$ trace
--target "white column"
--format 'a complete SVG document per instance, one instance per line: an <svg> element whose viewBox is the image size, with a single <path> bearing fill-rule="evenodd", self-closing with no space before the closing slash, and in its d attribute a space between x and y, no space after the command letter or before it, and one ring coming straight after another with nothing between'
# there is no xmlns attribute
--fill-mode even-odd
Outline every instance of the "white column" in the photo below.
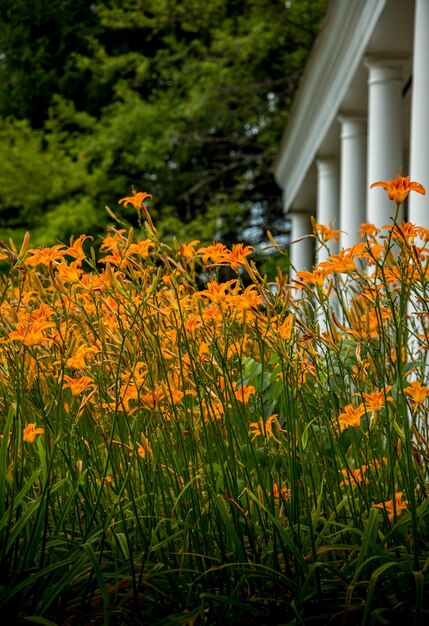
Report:
<svg viewBox="0 0 429 626"><path fill-rule="evenodd" d="M339 228L349 234L340 233L340 247L349 247L361 240L357 233L361 223L366 222L366 188L367 184L366 171L366 120L362 117L341 115L339 119L341 126L341 156L340 179L340 219Z"/></svg>
<svg viewBox="0 0 429 626"><path fill-rule="evenodd" d="M429 114L428 110L429 96L429 0L415 0L415 16L413 62L411 118L410 174L411 180L421 183L426 189L426 196L411 191L409 197L409 221L429 229Z"/></svg>
<svg viewBox="0 0 429 626"><path fill-rule="evenodd" d="M327 225L332 224L335 229L339 229L339 168L337 160L331 157L321 157L316 160L317 170L317 215L316 220L318 224ZM337 242L330 240L325 247L319 250L317 256L317 261L320 262L324 260L330 255L338 252L339 247Z"/></svg>
<svg viewBox="0 0 429 626"><path fill-rule="evenodd" d="M367 222L374 224L379 228L390 223L396 209L396 204L389 199L386 191L380 188L369 189L371 183L379 181L388 181L394 179L399 170L402 174L403 158L403 136L402 61L393 59L368 59L366 63L369 71L368 84L368 145L367 192ZM398 219L402 218L404 214L399 214Z"/></svg>
<svg viewBox="0 0 429 626"><path fill-rule="evenodd" d="M309 211L291 209L289 216L291 223L291 243L290 250L291 272L291 279L296 275L296 271L306 270L311 271L313 267L314 238L306 235L311 235L312 231L310 215Z"/></svg>

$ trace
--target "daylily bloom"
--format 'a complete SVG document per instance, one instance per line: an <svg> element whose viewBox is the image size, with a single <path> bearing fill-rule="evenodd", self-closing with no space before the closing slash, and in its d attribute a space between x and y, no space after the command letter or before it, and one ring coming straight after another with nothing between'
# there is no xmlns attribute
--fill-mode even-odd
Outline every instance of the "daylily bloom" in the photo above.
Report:
<svg viewBox="0 0 429 626"><path fill-rule="evenodd" d="M224 303L227 297L227 292L231 290L235 286L237 282L234 278L224 283L218 284L215 280L210 281L207 285L207 289L200 291L198 295L205 296L212 302L220 307Z"/></svg>
<svg viewBox="0 0 429 626"><path fill-rule="evenodd" d="M429 230L423 227L418 227L418 235L422 241L424 241L426 244L429 240Z"/></svg>
<svg viewBox="0 0 429 626"><path fill-rule="evenodd" d="M281 338L285 340L289 340L291 338L293 329L295 324L295 315L291 314L286 317L286 318L280 326L279 324L278 330Z"/></svg>
<svg viewBox="0 0 429 626"><path fill-rule="evenodd" d="M118 249L119 248L115 248L111 250L111 254L109 254L104 257L99 259L98 263L108 263L112 266L120 268L127 268L128 262L124 255L124 252Z"/></svg>
<svg viewBox="0 0 429 626"><path fill-rule="evenodd" d="M246 257L250 255L254 252L254 248L251 246L245 246L241 243L233 245L232 250L226 252L222 261L229 263L230 267L235 271L240 267L244 265Z"/></svg>
<svg viewBox="0 0 429 626"><path fill-rule="evenodd" d="M410 191L415 191L425 196L426 190L420 183L414 182L410 182L409 176L403 177L398 173L396 179L388 181L379 181L372 184L370 188L380 186L388 192L389 199L396 202L399 206L406 199Z"/></svg>
<svg viewBox="0 0 429 626"><path fill-rule="evenodd" d="M36 319L31 321L21 322L15 324L15 330L9 333L9 341L21 341L26 346L30 347L41 344L46 341L51 340L43 334L43 331L56 325L52 322L46 321Z"/></svg>
<svg viewBox="0 0 429 626"><path fill-rule="evenodd" d="M256 289L256 285L248 285L242 294L233 295L231 299L231 304L233 308L239 311L248 311L252 309L256 309L262 303L262 298Z"/></svg>
<svg viewBox="0 0 429 626"><path fill-rule="evenodd" d="M400 242L405 241L412 245L414 244L415 238L419 233L419 228L415 224L408 222L403 222L399 226L398 224L390 225L384 225L383 228L387 230L391 231L391 235L393 239L399 240Z"/></svg>
<svg viewBox="0 0 429 626"><path fill-rule="evenodd" d="M125 207L129 204L132 204L136 209L140 209L143 203L146 198L152 198L151 194L144 192L134 192L132 196L123 198L118 201L118 205L123 203Z"/></svg>
<svg viewBox="0 0 429 626"><path fill-rule="evenodd" d="M196 332L203 324L201 317L201 316L194 314L190 313L184 322L184 328L187 333L191 335L195 335Z"/></svg>
<svg viewBox="0 0 429 626"><path fill-rule="evenodd" d="M340 487L342 487L350 485L354 486L363 482L368 485L369 479L363 475L368 470L369 466L364 464L362 467L357 469L353 470L342 469L341 472L345 478L340 484Z"/></svg>
<svg viewBox="0 0 429 626"><path fill-rule="evenodd" d="M402 501L403 492L396 492L394 498L394 499L388 501L375 504L372 506L379 508L384 508L388 516L390 523L393 524L395 513L398 518L400 515L402 510L406 510L408 506L408 501Z"/></svg>
<svg viewBox="0 0 429 626"><path fill-rule="evenodd" d="M93 381L89 376L83 376L74 378L68 375L64 375L64 380L63 389L68 388L70 389L73 396L78 396L89 387L94 387Z"/></svg>
<svg viewBox="0 0 429 626"><path fill-rule="evenodd" d="M58 244L51 247L41 247L34 249L29 250L29 255L26 260L26 264L32 267L35 267L40 264L43 265L48 266L55 261L62 258L66 252L66 247L62 244Z"/></svg>
<svg viewBox="0 0 429 626"><path fill-rule="evenodd" d="M367 252L365 245L361 242L356 243L353 247L342 249L339 254L333 255L327 260L319 264L319 269L325 270L326 275L333 273L351 273L356 271L357 269L355 262L356 258L365 256Z"/></svg>
<svg viewBox="0 0 429 626"><path fill-rule="evenodd" d="M131 244L128 249L126 255L128 257L134 254L140 255L143 258L147 258L150 254L151 248L155 247L152 241L147 239L137 243Z"/></svg>
<svg viewBox="0 0 429 626"><path fill-rule="evenodd" d="M344 412L339 415L338 420L340 427L341 431L350 426L358 428L360 426L360 422L361 418L365 412L365 408L363 404L360 404L356 409L350 404L345 407Z"/></svg>
<svg viewBox="0 0 429 626"><path fill-rule="evenodd" d="M362 223L360 224L360 228L358 231L358 235L363 238L366 235L373 237L377 236L380 232L380 228L376 227L374 224L368 223Z"/></svg>
<svg viewBox="0 0 429 626"><path fill-rule="evenodd" d="M253 422L249 424L249 426L252 436L252 442L256 437L261 436L275 438L273 431L274 424L278 430L282 430L280 426L277 418L277 414L272 414L266 421L261 417L258 422Z"/></svg>
<svg viewBox="0 0 429 626"><path fill-rule="evenodd" d="M326 278L328 274L327 270L323 268L315 268L312 272L306 271L301 271L297 272L297 277L298 275L299 280L305 284L309 283L311 284L318 285L322 287Z"/></svg>
<svg viewBox="0 0 429 626"><path fill-rule="evenodd" d="M417 404L422 404L425 400L429 393L429 388L421 385L421 383L416 381L410 382L410 386L404 389L404 392L411 397L413 401Z"/></svg>
<svg viewBox="0 0 429 626"><path fill-rule="evenodd" d="M86 369L87 365L86 359L93 356L98 350L94 347L89 346L85 343L75 348L73 352L67 360L66 363L67 367L74 369Z"/></svg>
<svg viewBox="0 0 429 626"><path fill-rule="evenodd" d="M195 251L195 247L199 242L199 240L194 240L189 243L183 243L181 244L179 249L179 253L186 258L191 258L196 255Z"/></svg>
<svg viewBox="0 0 429 626"><path fill-rule="evenodd" d="M208 264L210 259L214 264L221 262L224 258L225 254L229 253L228 248L223 244L218 242L211 245L207 247L203 247L197 250L197 254L201 257L203 264Z"/></svg>
<svg viewBox="0 0 429 626"><path fill-rule="evenodd" d="M65 283L69 282L72 283L78 283L84 271L79 267L81 261L77 261L73 262L69 265L65 263L61 263L57 265L58 274L61 280Z"/></svg>
<svg viewBox="0 0 429 626"><path fill-rule="evenodd" d="M42 428L36 428L36 424L34 423L29 423L23 430L23 438L25 442L33 443L35 439L36 436L40 434L40 435L44 433L44 429Z"/></svg>
<svg viewBox="0 0 429 626"><path fill-rule="evenodd" d="M380 391L374 391L371 393L363 393L363 398L364 398L367 410L372 412L372 413L380 411L383 408L386 396L393 387L389 385ZM388 396L387 400L393 402L392 398Z"/></svg>
<svg viewBox="0 0 429 626"><path fill-rule="evenodd" d="M144 405L152 409L156 409L159 403L164 399L165 395L164 391L163 391L162 387L158 387L152 390L148 390L147 392L140 395L140 399Z"/></svg>
<svg viewBox="0 0 429 626"><path fill-rule="evenodd" d="M248 385L246 384L238 388L237 387L237 383L233 383L234 394L237 400L241 402L245 405L247 405L249 401L251 395L255 394L255 387L252 385Z"/></svg>
<svg viewBox="0 0 429 626"><path fill-rule="evenodd" d="M358 319L353 319L353 325L356 330L351 330L350 333L357 336L376 338L380 335L380 330L385 327L386 323L384 320L391 320L391 313L380 305L378 312L377 310L368 311Z"/></svg>
<svg viewBox="0 0 429 626"><path fill-rule="evenodd" d="M117 248L121 244L126 244L126 239L125 235L126 231L124 228L119 230L114 230L114 235L109 235L111 234L106 235L103 241L100 246L100 250Z"/></svg>
<svg viewBox="0 0 429 626"><path fill-rule="evenodd" d="M80 261L86 257L85 253L83 249L83 243L88 239L93 239L92 237L82 234L75 240L73 236L71 237L70 242L70 247L65 250L65 254Z"/></svg>
<svg viewBox="0 0 429 626"><path fill-rule="evenodd" d="M323 242L327 242L333 239L335 242L339 242L339 233L345 233L345 231L339 230L334 230L332 222L327 226L323 224L315 224L314 229L316 235L319 235Z"/></svg>
<svg viewBox="0 0 429 626"><path fill-rule="evenodd" d="M280 487L277 483L273 483L273 495L275 499L280 499L280 498L285 501L289 499L291 496L291 490L286 487Z"/></svg>

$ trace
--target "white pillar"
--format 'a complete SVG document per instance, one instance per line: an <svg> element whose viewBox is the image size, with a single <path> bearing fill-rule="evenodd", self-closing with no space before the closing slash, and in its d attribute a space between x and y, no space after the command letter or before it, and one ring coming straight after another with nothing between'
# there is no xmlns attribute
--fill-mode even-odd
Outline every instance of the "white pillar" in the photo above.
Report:
<svg viewBox="0 0 429 626"><path fill-rule="evenodd" d="M339 119L341 126L341 156L340 179L340 219L339 228L349 234L340 233L340 247L349 247L361 240L357 233L361 223L366 222L366 188L367 184L366 171L366 120L362 117L341 115Z"/></svg>
<svg viewBox="0 0 429 626"><path fill-rule="evenodd" d="M317 170L317 215L316 220L318 224L327 225L332 224L335 229L339 229L339 169L337 159L330 157L321 157L316 160ZM326 259L329 255L337 253L339 248L338 243L330 239L325 248L319 249L317 261L320 262Z"/></svg>
<svg viewBox="0 0 429 626"><path fill-rule="evenodd" d="M313 267L313 260L314 238L306 235L311 235L312 231L310 215L309 211L291 209L289 216L291 223L291 244L290 249L291 273L291 279L295 276L297 271L306 270L311 271Z"/></svg>
<svg viewBox="0 0 429 626"><path fill-rule="evenodd" d="M403 158L403 134L402 61L393 59L368 59L366 63L369 71L368 84L368 158L367 181L367 222L374 224L379 228L390 223L396 211L396 204L389 199L385 190L380 189L369 189L371 183L379 181L388 181L394 179L399 170L402 174ZM399 220L403 217L403 213L398 216Z"/></svg>
<svg viewBox="0 0 429 626"><path fill-rule="evenodd" d="M409 196L409 221L429 229L429 115L428 111L429 95L429 0L415 0L415 17L412 85L411 123L410 180L421 183L426 189L425 196L412 191Z"/></svg>

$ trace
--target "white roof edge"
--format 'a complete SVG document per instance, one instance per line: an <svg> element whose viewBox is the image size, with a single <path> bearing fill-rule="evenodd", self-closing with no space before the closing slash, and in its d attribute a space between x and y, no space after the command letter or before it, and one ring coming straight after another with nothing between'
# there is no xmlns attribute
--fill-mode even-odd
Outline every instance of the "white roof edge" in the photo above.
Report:
<svg viewBox="0 0 429 626"><path fill-rule="evenodd" d="M301 86L298 92L278 157L274 163L273 170L276 181L284 191L284 210L289 209L317 153L319 147L329 128L338 112L347 90L361 60L387 0L333 0L329 7L326 18L305 70Z"/></svg>

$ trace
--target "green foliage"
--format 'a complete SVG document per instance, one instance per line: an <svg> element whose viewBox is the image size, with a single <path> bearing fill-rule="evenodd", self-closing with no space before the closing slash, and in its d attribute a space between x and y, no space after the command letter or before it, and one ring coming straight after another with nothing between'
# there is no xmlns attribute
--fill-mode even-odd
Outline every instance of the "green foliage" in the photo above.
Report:
<svg viewBox="0 0 429 626"><path fill-rule="evenodd" d="M54 135L31 129L27 121L5 120L0 126L0 161L2 165L0 172L0 216L3 227L2 234L4 239L30 228L34 229L33 238L35 243L68 236L77 229L94 231L100 218L95 209L95 199L91 194L93 176L89 173L84 155L67 151L65 147ZM102 229L105 225L101 223L97 229Z"/></svg>
<svg viewBox="0 0 429 626"><path fill-rule="evenodd" d="M327 0L296 0L287 4L270 0L187 0L183 2L138 0L102 2L95 6L63 0L53 4L43 0L33 3L2 0L4 10L0 26L0 95L1 133L8 136L0 149L0 210L2 230L29 225L47 240L79 233L80 227L94 234L97 223L104 224L104 205L114 206L120 196L133 186L152 192L162 231L186 237L190 231L207 241L217 236L231 242L243 238L251 209L258 203L262 215L256 236L259 241L281 213L280 194L270 171L302 69L313 43ZM12 181L22 180L32 196L30 216L25 194L10 189ZM14 142L23 155L10 159L9 150ZM41 25L48 24L53 36L48 40L41 32ZM23 125L10 117L28 119L35 130ZM71 216L78 218L75 228ZM132 213L123 216L132 220Z"/></svg>
<svg viewBox="0 0 429 626"><path fill-rule="evenodd" d="M46 119L48 108L51 104L53 96L57 93L74 100L78 106L96 112L97 108L92 88L86 84L86 78L76 65L73 55L88 53L89 49L87 37L100 34L100 26L93 6L85 0L43 0L0 0L0 115L4 117L12 116L30 120L33 126L40 127Z"/></svg>

